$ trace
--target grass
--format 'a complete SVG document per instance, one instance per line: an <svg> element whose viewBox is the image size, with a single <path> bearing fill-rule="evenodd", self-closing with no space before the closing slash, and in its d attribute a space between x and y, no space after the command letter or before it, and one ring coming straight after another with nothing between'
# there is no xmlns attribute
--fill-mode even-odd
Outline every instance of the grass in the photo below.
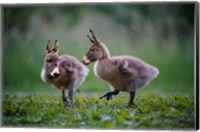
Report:
<svg viewBox="0 0 200 132"><path fill-rule="evenodd" d="M74 103L72 108L65 109L63 104L61 100L61 94L36 94L20 96L5 94L3 101L3 126L14 127L37 127L60 128L95 128L118 129L184 129L194 129L194 96L186 94L184 95L175 94L171 94L145 93L138 93L135 99L135 103L138 105L138 109L126 108L123 106L128 102L129 96L127 93L122 93L116 96L111 101L101 100L97 98L104 93L100 93L87 94L80 92L75 95Z"/></svg>
<svg viewBox="0 0 200 132"><path fill-rule="evenodd" d="M123 106L128 102L129 96L127 93L121 93L115 97L114 96L112 101L101 100L97 98L109 90L106 83L97 79L94 75L93 70L93 64L89 65L90 72L84 84L80 86L80 92L75 94L74 107L70 109L64 109L61 99L61 92L42 82L39 76L40 76L41 65L37 64L33 69L26 65L23 69L27 69L24 71L19 70L19 64L21 63L14 63L18 66L12 69L9 64L5 64L4 80L3 97L3 117L2 121L3 125L9 127L13 126L18 127L37 127L60 128L91 128L122 129L194 129L195 118L194 113L194 94L193 59L190 57L185 59L178 53L175 54L176 58L166 53L162 53L158 51L155 53L161 54L165 61L158 59L155 63L160 70L160 74L157 79L152 81L150 85L142 89L138 90L135 101L139 108L135 109L128 109ZM38 63L43 63L42 57L38 57L41 61L37 60ZM148 57L144 60L155 60ZM156 56L157 55L152 55L149 57ZM3 59L6 61L10 59Z"/></svg>

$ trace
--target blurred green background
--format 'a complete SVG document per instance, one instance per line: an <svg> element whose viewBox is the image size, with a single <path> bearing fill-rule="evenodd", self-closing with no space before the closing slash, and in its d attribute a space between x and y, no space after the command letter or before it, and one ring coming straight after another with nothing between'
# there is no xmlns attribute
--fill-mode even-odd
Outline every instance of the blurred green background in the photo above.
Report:
<svg viewBox="0 0 200 132"><path fill-rule="evenodd" d="M45 48L48 38L53 43L57 38L59 41L59 55L68 54L76 57L81 61L90 46L90 42L86 36L89 32L89 28L93 29L98 38L107 45L112 55L121 55L126 54L135 56L157 67L160 71L160 75L147 86L138 92L148 92L179 93L194 94L194 13L195 3L150 3L146 4L136 3L111 3L109 4L73 4L41 5L29 5L17 6L11 5L3 7L3 93L19 94L40 93L48 92L59 93L60 91L42 82L40 74L43 64L45 53ZM98 80L93 73L93 64L89 65L90 71L89 75L84 84L79 88L81 92L103 92L110 91L106 83Z"/></svg>

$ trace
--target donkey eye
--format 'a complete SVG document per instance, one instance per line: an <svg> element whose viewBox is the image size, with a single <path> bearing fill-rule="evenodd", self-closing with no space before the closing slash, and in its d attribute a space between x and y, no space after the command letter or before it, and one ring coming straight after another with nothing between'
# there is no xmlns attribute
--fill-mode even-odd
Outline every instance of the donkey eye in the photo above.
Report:
<svg viewBox="0 0 200 132"><path fill-rule="evenodd" d="M96 50L94 49L89 50L92 52L93 52Z"/></svg>
<svg viewBox="0 0 200 132"><path fill-rule="evenodd" d="M52 59L47 59L46 61L49 63L53 62L52 61Z"/></svg>

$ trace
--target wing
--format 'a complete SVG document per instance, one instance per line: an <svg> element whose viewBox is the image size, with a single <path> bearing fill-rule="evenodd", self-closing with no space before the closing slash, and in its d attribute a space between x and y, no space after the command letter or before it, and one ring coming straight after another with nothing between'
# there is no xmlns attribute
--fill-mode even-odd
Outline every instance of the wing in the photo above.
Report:
<svg viewBox="0 0 200 132"><path fill-rule="evenodd" d="M138 72L137 70L132 67L130 67L128 60L124 59L125 60L122 60L120 65L119 66L119 72L123 74L135 76L137 76Z"/></svg>
<svg viewBox="0 0 200 132"><path fill-rule="evenodd" d="M72 74L74 72L74 68L73 68L71 63L68 61L64 61L59 65L67 72L65 73Z"/></svg>

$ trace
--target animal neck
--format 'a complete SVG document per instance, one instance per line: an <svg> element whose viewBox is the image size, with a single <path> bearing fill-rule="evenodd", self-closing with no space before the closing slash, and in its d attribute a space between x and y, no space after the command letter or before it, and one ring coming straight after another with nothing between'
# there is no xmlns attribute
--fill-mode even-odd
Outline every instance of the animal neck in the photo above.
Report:
<svg viewBox="0 0 200 132"><path fill-rule="evenodd" d="M106 44L101 43L101 45L103 49L103 54L101 59L99 60L105 59L109 59L110 57L110 53L108 49L105 45Z"/></svg>

